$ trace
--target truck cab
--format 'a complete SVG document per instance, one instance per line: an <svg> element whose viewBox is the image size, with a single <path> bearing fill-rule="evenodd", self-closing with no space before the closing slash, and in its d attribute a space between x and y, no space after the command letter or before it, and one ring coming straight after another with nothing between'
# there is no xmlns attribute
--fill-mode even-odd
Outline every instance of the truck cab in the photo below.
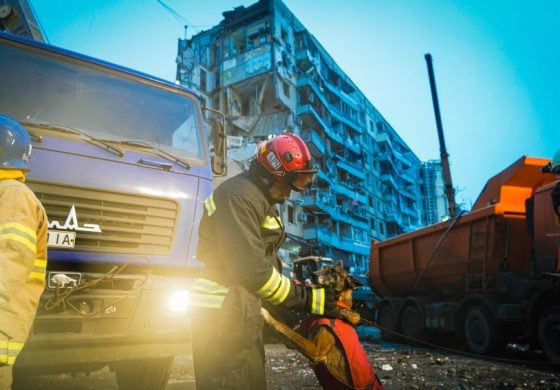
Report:
<svg viewBox="0 0 560 390"><path fill-rule="evenodd" d="M213 165L217 174L224 173L225 149L216 143L226 139L222 126L214 126L212 135L205 127L206 120L197 95L192 91L145 74L51 46L0 33L0 112L18 121L28 130L33 142L27 183L44 205L49 219L47 281L30 336L15 365L15 373L42 374L95 370L108 365L114 370L121 389L164 388L176 356L190 351L188 289L199 267L195 254L198 224L204 208L203 203L212 190ZM213 160L209 150L214 139L214 150L224 151Z"/></svg>

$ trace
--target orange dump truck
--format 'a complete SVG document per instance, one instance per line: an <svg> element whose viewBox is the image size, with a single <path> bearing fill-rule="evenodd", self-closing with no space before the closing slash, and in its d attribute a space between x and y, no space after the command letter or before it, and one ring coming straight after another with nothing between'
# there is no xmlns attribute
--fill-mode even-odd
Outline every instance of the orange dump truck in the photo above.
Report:
<svg viewBox="0 0 560 390"><path fill-rule="evenodd" d="M377 314L377 320L385 339L394 340L397 333L404 334L409 340L424 339L437 334L453 334L464 340L471 352L486 354L503 348L507 342L523 343L542 351L549 360L560 362L560 268L559 259L560 235L559 210L554 208L552 199L560 197L560 182L552 175L540 171L550 160L527 157L522 157L488 181L470 213L381 242L372 241L369 281L372 288L382 297Z"/></svg>

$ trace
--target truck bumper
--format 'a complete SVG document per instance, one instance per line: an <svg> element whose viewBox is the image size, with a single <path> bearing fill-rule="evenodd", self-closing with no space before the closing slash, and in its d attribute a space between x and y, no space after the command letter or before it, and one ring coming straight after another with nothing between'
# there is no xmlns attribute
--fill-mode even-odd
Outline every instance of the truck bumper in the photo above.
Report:
<svg viewBox="0 0 560 390"><path fill-rule="evenodd" d="M170 299L176 291L187 291L190 280L149 275L130 275L120 277L119 282L77 291L55 305L57 301L57 292L47 289L44 294L30 336L16 361L15 370L23 370L27 374L44 374L95 370L115 361L150 359L182 355L190 353L190 310L175 311L169 306ZM93 275L86 275L87 280ZM59 290L58 297L62 296Z"/></svg>

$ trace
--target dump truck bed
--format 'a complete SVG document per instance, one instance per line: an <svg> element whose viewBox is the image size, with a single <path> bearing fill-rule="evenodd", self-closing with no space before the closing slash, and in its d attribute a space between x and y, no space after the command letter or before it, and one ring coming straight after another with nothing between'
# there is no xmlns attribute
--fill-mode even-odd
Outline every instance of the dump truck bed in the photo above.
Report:
<svg viewBox="0 0 560 390"><path fill-rule="evenodd" d="M535 189L549 181L553 180L540 172L540 168L546 164L548 160L524 156L500 173L489 180L470 213L381 242L374 241L371 246L370 269L369 279L374 290L384 296L433 295L460 293L466 291L492 288L492 282L496 274L502 270L506 269L512 272L525 274L529 272L529 262L533 239L527 232L525 220L525 201L532 196Z"/></svg>

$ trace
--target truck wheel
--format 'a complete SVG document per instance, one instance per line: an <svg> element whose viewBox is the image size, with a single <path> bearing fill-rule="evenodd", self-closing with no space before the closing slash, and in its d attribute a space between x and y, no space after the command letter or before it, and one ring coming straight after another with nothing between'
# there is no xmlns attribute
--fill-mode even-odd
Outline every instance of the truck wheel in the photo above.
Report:
<svg viewBox="0 0 560 390"><path fill-rule="evenodd" d="M558 363L560 362L560 306L553 306L545 309L540 317L538 327L538 336L540 344L544 354L550 361Z"/></svg>
<svg viewBox="0 0 560 390"><path fill-rule="evenodd" d="M501 338L501 333L497 330L498 326L495 322L493 317L486 307L479 305L470 307L465 318L464 329L464 334L467 345L472 352L479 354L487 354L491 352L495 352L499 347L504 345Z"/></svg>
<svg viewBox="0 0 560 390"><path fill-rule="evenodd" d="M143 360L127 361L115 363L112 367L115 373L116 379L119 386L119 390L164 390L170 377L174 362L174 357L167 357L157 359Z"/></svg>
<svg viewBox="0 0 560 390"><path fill-rule="evenodd" d="M408 344L415 345L423 345L415 340L425 340L427 337L423 314L420 311L417 306L413 305L409 305L403 310L402 317L401 325L403 334L408 337L406 340Z"/></svg>
<svg viewBox="0 0 560 390"><path fill-rule="evenodd" d="M398 340L398 338L394 332L396 332L396 316L393 309L390 305L383 305L379 311L378 316L378 323L380 327L383 340L391 342L394 342Z"/></svg>

